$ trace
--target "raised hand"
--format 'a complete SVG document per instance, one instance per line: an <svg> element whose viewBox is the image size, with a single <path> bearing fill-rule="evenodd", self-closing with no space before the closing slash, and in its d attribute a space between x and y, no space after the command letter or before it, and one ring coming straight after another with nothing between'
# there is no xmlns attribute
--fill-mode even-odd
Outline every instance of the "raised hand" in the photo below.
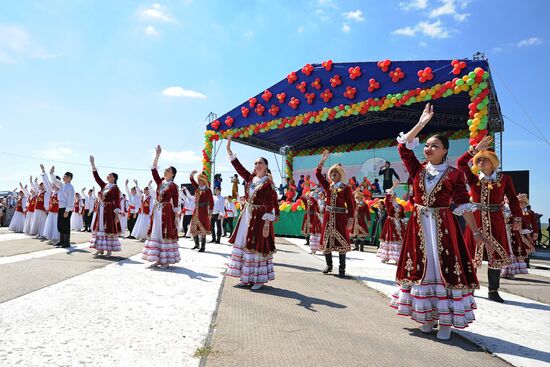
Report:
<svg viewBox="0 0 550 367"><path fill-rule="evenodd" d="M419 120L419 123L423 126L427 125L429 121L430 121L434 114L433 105L432 105L429 103L427 103Z"/></svg>
<svg viewBox="0 0 550 367"><path fill-rule="evenodd" d="M152 185L153 181L154 180L150 180L148 183L148 187ZM137 179L136 181L136 186L137 184Z"/></svg>
<svg viewBox="0 0 550 367"><path fill-rule="evenodd" d="M324 150L322 156L322 157L319 164L320 166L324 165L324 164L328 158L330 153L328 150Z"/></svg>
<svg viewBox="0 0 550 367"><path fill-rule="evenodd" d="M138 183L137 179L134 179L133 181L137 187Z"/></svg>
<svg viewBox="0 0 550 367"><path fill-rule="evenodd" d="M55 166L52 166L50 170L50 174L54 174L55 170Z"/></svg>
<svg viewBox="0 0 550 367"><path fill-rule="evenodd" d="M125 182L126 185L128 185L129 181L129 179L126 179Z"/></svg>
<svg viewBox="0 0 550 367"><path fill-rule="evenodd" d="M231 149L231 146L232 138L233 137L229 136L225 139L227 139L227 144L226 146L228 155L231 156L233 155L233 153Z"/></svg>
<svg viewBox="0 0 550 367"><path fill-rule="evenodd" d="M478 143L475 149L479 152L480 151L485 150L490 146L493 141L493 139L491 136L487 135Z"/></svg>
<svg viewBox="0 0 550 367"><path fill-rule="evenodd" d="M89 159L92 166L95 166L95 159L93 155L90 155Z"/></svg>
<svg viewBox="0 0 550 367"><path fill-rule="evenodd" d="M193 176L198 172L197 170L193 170L191 173L192 177Z"/></svg>
<svg viewBox="0 0 550 367"><path fill-rule="evenodd" d="M40 164L41 171L44 172L45 172L45 168L43 164Z"/></svg>
<svg viewBox="0 0 550 367"><path fill-rule="evenodd" d="M162 150L160 145L157 145L157 147L155 149L156 156L157 158L160 157Z"/></svg>

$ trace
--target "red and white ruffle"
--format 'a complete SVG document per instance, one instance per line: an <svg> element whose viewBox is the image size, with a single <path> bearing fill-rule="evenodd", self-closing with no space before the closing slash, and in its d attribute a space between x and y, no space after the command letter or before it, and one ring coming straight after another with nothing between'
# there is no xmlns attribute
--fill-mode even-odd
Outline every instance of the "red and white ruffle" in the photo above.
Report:
<svg viewBox="0 0 550 367"><path fill-rule="evenodd" d="M510 276L514 276L520 274L528 274L528 269L526 264L524 260L520 260L516 258L514 258L513 263L501 269L501 276L503 277Z"/></svg>
<svg viewBox="0 0 550 367"><path fill-rule="evenodd" d="M312 251L319 251L320 249L320 234L311 234L310 236L309 243L311 252Z"/></svg>
<svg viewBox="0 0 550 367"><path fill-rule="evenodd" d="M400 257L402 246L402 242L389 242L381 241L378 251L376 256L387 262L391 260L398 262Z"/></svg>
<svg viewBox="0 0 550 367"><path fill-rule="evenodd" d="M107 234L101 231L93 233L90 241L91 245L90 248L93 248L99 251L107 251L116 252L121 251L121 244L118 235Z"/></svg>

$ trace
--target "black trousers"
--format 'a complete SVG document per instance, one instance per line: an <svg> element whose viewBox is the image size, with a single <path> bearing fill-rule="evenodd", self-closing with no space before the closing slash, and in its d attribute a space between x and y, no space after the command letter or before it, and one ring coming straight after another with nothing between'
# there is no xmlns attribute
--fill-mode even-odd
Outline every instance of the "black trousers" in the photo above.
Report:
<svg viewBox="0 0 550 367"><path fill-rule="evenodd" d="M222 223L224 234L224 236L227 232L231 235L234 229L234 218L232 217L228 217L223 219L223 225ZM229 230L226 229L230 228L229 229Z"/></svg>
<svg viewBox="0 0 550 367"><path fill-rule="evenodd" d="M192 214L190 215L184 215L182 223L183 229L183 234L186 235L188 231L189 225L190 223L192 218Z"/></svg>
<svg viewBox="0 0 550 367"><path fill-rule="evenodd" d="M220 217L219 214L212 214L210 221L211 227L211 229L212 241L220 242L222 228L221 227L221 222L222 222ZM217 231L217 236L216 234Z"/></svg>
<svg viewBox="0 0 550 367"><path fill-rule="evenodd" d="M384 180L383 183L383 192L385 193L386 190L391 188L393 185L393 183L391 179L389 180Z"/></svg>
<svg viewBox="0 0 550 367"><path fill-rule="evenodd" d="M57 223L57 228L60 233L60 243L70 245L70 219L73 211L69 211L67 217L64 216L65 212L65 208L59 208L58 212Z"/></svg>
<svg viewBox="0 0 550 367"><path fill-rule="evenodd" d="M128 229L131 235L132 232L137 220L138 214L139 213L132 213L134 214L130 214L128 221Z"/></svg>
<svg viewBox="0 0 550 367"><path fill-rule="evenodd" d="M91 228L91 223L93 215L93 212L91 212L87 209L85 209L84 212L84 230L88 232L89 232L91 231L90 226Z"/></svg>

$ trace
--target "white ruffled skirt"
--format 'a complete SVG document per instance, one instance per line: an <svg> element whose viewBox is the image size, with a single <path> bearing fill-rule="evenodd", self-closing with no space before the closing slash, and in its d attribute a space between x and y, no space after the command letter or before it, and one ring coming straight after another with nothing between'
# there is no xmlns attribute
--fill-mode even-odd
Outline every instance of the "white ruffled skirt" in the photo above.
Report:
<svg viewBox="0 0 550 367"><path fill-rule="evenodd" d="M26 219L24 214L20 212L16 211L13 216L10 222L9 229L9 230L14 232L17 233L22 233L24 230Z"/></svg>
<svg viewBox="0 0 550 367"><path fill-rule="evenodd" d="M29 236L33 235L31 231L33 222L34 220L34 212L27 212L25 219L23 232L27 235Z"/></svg>
<svg viewBox="0 0 550 367"><path fill-rule="evenodd" d="M181 258L180 257L178 241L177 239L164 239L162 233L162 206L157 206L153 212L153 220L150 238L146 241L142 253L142 259L154 263L158 262L162 265L174 264L180 262Z"/></svg>
<svg viewBox="0 0 550 367"><path fill-rule="evenodd" d="M379 248L377 252L377 257L381 258L381 260L387 262L391 260L392 261L398 262L400 257L402 246L402 242L391 242L381 241Z"/></svg>
<svg viewBox="0 0 550 367"><path fill-rule="evenodd" d="M71 216L70 225L72 231L81 231L83 228L83 216L82 214L73 212Z"/></svg>
<svg viewBox="0 0 550 367"><path fill-rule="evenodd" d="M126 214L118 214L120 224L121 228L121 234L119 235L123 236L126 232L128 225L128 218Z"/></svg>
<svg viewBox="0 0 550 367"><path fill-rule="evenodd" d="M49 212L47 216L45 226L44 224L44 229L42 233L42 237L44 237L51 241L58 241L60 238L60 234L57 227L58 213Z"/></svg>
<svg viewBox="0 0 550 367"><path fill-rule="evenodd" d="M48 213L42 210L35 210L34 212L32 226L31 224L31 229L29 234L32 235L43 236L43 234L47 218Z"/></svg>
<svg viewBox="0 0 550 367"><path fill-rule="evenodd" d="M99 213L94 213L94 221L97 214L99 215L98 231L93 232L92 237L90 241L91 245L90 248L94 248L98 251L105 251L116 252L121 251L121 244L119 239L118 234L109 234L105 233L104 224L104 220L103 215L104 209L102 205L100 205L98 212ZM92 226L94 222L93 220Z"/></svg>
<svg viewBox="0 0 550 367"><path fill-rule="evenodd" d="M147 239L147 235L150 225L151 225L150 220L150 216L151 215L147 214L140 213L137 219L134 227L132 231L131 236L132 236L138 239Z"/></svg>

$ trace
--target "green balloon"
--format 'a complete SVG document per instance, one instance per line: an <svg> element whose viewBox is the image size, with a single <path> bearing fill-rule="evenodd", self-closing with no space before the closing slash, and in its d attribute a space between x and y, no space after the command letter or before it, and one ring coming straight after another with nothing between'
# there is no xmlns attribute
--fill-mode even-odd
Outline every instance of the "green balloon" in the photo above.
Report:
<svg viewBox="0 0 550 367"><path fill-rule="evenodd" d="M409 90L405 90L403 93L403 95L408 95L409 94Z"/></svg>
<svg viewBox="0 0 550 367"><path fill-rule="evenodd" d="M471 71L473 72L471 72L468 74L469 78L471 78L475 79L476 76L475 72Z"/></svg>
<svg viewBox="0 0 550 367"><path fill-rule="evenodd" d="M467 122L468 126L471 126L473 124L473 120L472 119L468 119Z"/></svg>
<svg viewBox="0 0 550 367"><path fill-rule="evenodd" d="M375 106L374 109L375 111L379 111L380 110L379 106Z"/></svg>
<svg viewBox="0 0 550 367"><path fill-rule="evenodd" d="M395 96L397 99L397 100L401 100L403 96L403 95L399 93Z"/></svg>
<svg viewBox="0 0 550 367"><path fill-rule="evenodd" d="M487 125L487 123L485 122L480 122L479 126L478 124L478 129L481 130L485 129Z"/></svg>
<svg viewBox="0 0 550 367"><path fill-rule="evenodd" d="M387 99L391 99L393 97L392 94L387 94L386 97Z"/></svg>
<svg viewBox="0 0 550 367"><path fill-rule="evenodd" d="M464 80L463 79L459 79L456 81L456 85L458 86L462 86L464 84Z"/></svg>
<svg viewBox="0 0 550 367"><path fill-rule="evenodd" d="M474 83L475 85L475 79L471 78L469 78L466 83L467 85L472 86Z"/></svg>
<svg viewBox="0 0 550 367"><path fill-rule="evenodd" d="M489 73L488 72L484 72L483 77L484 81L485 80L489 78Z"/></svg>
<svg viewBox="0 0 550 367"><path fill-rule="evenodd" d="M478 95L482 92L481 87L480 89L479 87L474 90L474 95Z"/></svg>
<svg viewBox="0 0 550 367"><path fill-rule="evenodd" d="M416 103L417 102L416 97L411 97L409 101L412 103Z"/></svg>
<svg viewBox="0 0 550 367"><path fill-rule="evenodd" d="M486 89L488 86L489 85L485 82L481 82L479 86L479 88L484 89Z"/></svg>
<svg viewBox="0 0 550 367"><path fill-rule="evenodd" d="M348 105L346 105L345 108L346 111L350 109L350 106Z"/></svg>

